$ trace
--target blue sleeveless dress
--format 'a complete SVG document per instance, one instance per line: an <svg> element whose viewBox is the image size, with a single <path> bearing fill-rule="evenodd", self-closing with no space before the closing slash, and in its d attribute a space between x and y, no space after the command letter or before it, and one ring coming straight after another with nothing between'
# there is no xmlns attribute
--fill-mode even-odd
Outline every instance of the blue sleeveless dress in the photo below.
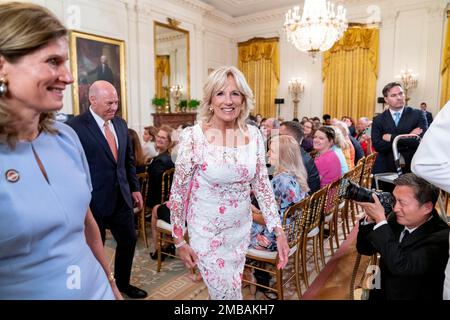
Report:
<svg viewBox="0 0 450 320"><path fill-rule="evenodd" d="M91 197L92 189L88 165L80 142L75 132L66 125L58 122L54 125L60 133L53 135L43 132L33 142L18 142L14 151L6 145L0 143L0 299L115 299L105 273L87 244L84 232L84 221ZM33 152L33 148L39 157L47 173L49 184L45 179L38 165ZM12 175L13 169L18 175L18 180Z"/></svg>

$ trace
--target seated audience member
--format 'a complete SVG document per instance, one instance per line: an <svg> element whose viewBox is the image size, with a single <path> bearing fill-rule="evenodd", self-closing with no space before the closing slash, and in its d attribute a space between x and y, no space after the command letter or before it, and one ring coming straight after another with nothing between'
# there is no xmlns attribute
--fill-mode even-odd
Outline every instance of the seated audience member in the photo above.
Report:
<svg viewBox="0 0 450 320"><path fill-rule="evenodd" d="M365 211L366 216L360 220L357 242L357 251L364 255L372 255L378 252L381 256L379 263L380 270L379 281L375 280L375 284L380 284L369 292L369 300L442 300L443 287L449 248L449 227L439 216L434 208L439 195L439 189L421 178L411 173L407 173L394 180L395 187L393 194L395 200L392 214L386 215L385 210L376 195L372 195L376 203L366 202L357 202Z"/></svg>
<svg viewBox="0 0 450 320"><path fill-rule="evenodd" d="M312 194L320 189L320 180L318 171L314 163L314 161L311 157L301 146L303 139L303 133L302 126L300 123L292 121L285 121L280 126L280 135L287 135L291 136L296 140L299 145L300 150L303 162L307 172L307 177L308 185L310 190L309 193Z"/></svg>
<svg viewBox="0 0 450 320"><path fill-rule="evenodd" d="M314 121L307 120L302 123L303 127L304 138L303 139L301 145L304 150L309 153L309 152L313 151L313 141L315 130L315 126L313 122Z"/></svg>
<svg viewBox="0 0 450 320"><path fill-rule="evenodd" d="M343 142L341 142L343 146L341 148L344 154L347 166L350 171L354 168L355 164L356 151L350 138L351 137L346 123L342 121L337 121L334 126L335 126L337 130L341 134L343 138ZM336 135L339 136L339 134Z"/></svg>
<svg viewBox="0 0 450 320"><path fill-rule="evenodd" d="M367 156L371 154L374 150L372 145L371 136L370 120L366 117L362 117L358 120L356 128L356 138L359 142L363 150L365 156Z"/></svg>
<svg viewBox="0 0 450 320"><path fill-rule="evenodd" d="M134 162L136 169L136 174L145 172L146 162L141 145L138 134L135 130L129 128L128 130L132 146L134 153Z"/></svg>
<svg viewBox="0 0 450 320"><path fill-rule="evenodd" d="M274 118L268 118L265 122L265 126L267 134L267 138L270 139L272 135L276 135L278 134L274 131L277 130L278 130L280 125L280 121L278 119Z"/></svg>
<svg viewBox="0 0 450 320"><path fill-rule="evenodd" d="M174 164L171 158L170 152L173 144L171 138L171 136L173 129L166 125L160 127L156 136L156 147L159 154L153 160L150 164L147 169L149 176L149 187L148 194L146 202L147 207L152 208L157 204L161 204L161 192L162 176L164 172L169 169L174 168Z"/></svg>
<svg viewBox="0 0 450 320"><path fill-rule="evenodd" d="M256 123L259 128L261 124L263 118L261 114L257 113L259 114L256 114L255 119L256 117Z"/></svg>
<svg viewBox="0 0 450 320"><path fill-rule="evenodd" d="M309 119L313 121L314 125L313 131L314 130L316 130L322 126L322 125L321 121L319 117L314 117L311 119Z"/></svg>
<svg viewBox="0 0 450 320"><path fill-rule="evenodd" d="M349 131L349 135L354 137L355 136L356 136L355 122L352 117L347 116L343 116L341 119L347 126Z"/></svg>
<svg viewBox="0 0 450 320"><path fill-rule="evenodd" d="M332 124L331 121L331 116L328 114L324 114L322 117L323 121L323 125L328 126Z"/></svg>
<svg viewBox="0 0 450 320"><path fill-rule="evenodd" d="M156 249L157 235L157 220L160 219L170 224L170 209L166 205L167 202L163 202L165 203L155 205L152 210L151 227L152 234L151 253L150 255L153 260L157 260L157 255L158 253ZM174 164L176 161L179 144L178 145L180 134L181 136L181 131L192 124L186 123L181 125L177 129L173 131L172 137L172 141L174 145L171 152L171 158ZM165 254L162 257L163 261L165 258ZM173 250L172 245L169 250Z"/></svg>
<svg viewBox="0 0 450 320"><path fill-rule="evenodd" d="M154 126L148 126L144 128L144 130L143 139L144 143L142 147L144 156L146 160L146 162L150 162L152 159L158 155L158 153L155 146L155 141L156 135L158 131Z"/></svg>
<svg viewBox="0 0 450 320"><path fill-rule="evenodd" d="M346 157L343 150L347 150L348 146L347 142L344 139L344 137L340 130L335 126L331 126L335 133L334 144L332 147L333 150L339 158L341 166L341 176L348 172L349 170L349 166L348 168Z"/></svg>
<svg viewBox="0 0 450 320"><path fill-rule="evenodd" d="M306 196L309 189L307 182L306 170L304 166L298 150L298 143L293 137L286 135L272 137L269 150L269 161L275 170L273 179L271 181L274 192L275 198L278 204L281 222L285 211L291 204L301 201ZM261 212L253 206L253 220L251 232L250 248L273 251L277 250L276 238L274 233L270 233L267 229Z"/></svg>
<svg viewBox="0 0 450 320"><path fill-rule="evenodd" d="M340 161L338 157L332 148L334 144L335 135L335 131L331 127L327 126L323 126L318 129L315 133L314 140L314 149L317 153L314 161L319 173L320 181L320 187L322 187L337 180L341 177L341 165Z"/></svg>

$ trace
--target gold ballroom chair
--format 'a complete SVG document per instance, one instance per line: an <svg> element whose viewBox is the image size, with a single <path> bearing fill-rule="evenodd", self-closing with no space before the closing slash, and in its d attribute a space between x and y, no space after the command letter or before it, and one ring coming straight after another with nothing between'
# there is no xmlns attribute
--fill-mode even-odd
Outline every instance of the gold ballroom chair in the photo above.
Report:
<svg viewBox="0 0 450 320"><path fill-rule="evenodd" d="M286 235L289 247L289 257L294 256L294 273L290 275L285 281L283 278L283 270L276 267L279 261L278 251L268 251L249 248L246 255L248 261L245 266L253 271L255 269L267 272L276 277L276 284L275 288L257 283L248 279L243 278L242 282L261 287L276 293L279 300L284 300L283 287L290 281L295 278L296 289L299 300L301 298L301 292L299 266L299 245L306 223L309 204L309 196L299 202L290 206L285 212L282 223L282 227Z"/></svg>
<svg viewBox="0 0 450 320"><path fill-rule="evenodd" d="M301 255L302 273L306 288L310 287L309 286L308 271L306 266L307 264L307 249L308 241L312 239L313 240L312 247L312 257L314 261L316 273L320 274L319 255L321 259L322 254L318 252L318 246L320 252L321 248L319 244L320 236L320 229L322 222L322 217L327 193L328 185L310 195L308 209L305 222L302 226L304 229L300 243L300 250L296 253ZM322 260L324 266L326 262Z"/></svg>
<svg viewBox="0 0 450 320"><path fill-rule="evenodd" d="M323 222L320 226L320 240L319 245L324 246L325 234L325 230L328 230L328 237L331 253L333 256L334 252L333 238L336 243L336 250L340 247L339 241L338 226L338 215L340 199L339 196L339 188L341 183L340 179L328 185L325 203L323 213ZM325 261L324 252L324 248L321 248L321 257L322 261ZM324 228L328 225L328 229Z"/></svg>
<svg viewBox="0 0 450 320"><path fill-rule="evenodd" d="M156 248L158 252L158 257L157 272L159 272L161 268L163 254L167 256L175 257L177 256L169 252L163 251L163 243L168 244L174 244L172 236L172 230L171 225L163 220L159 219L157 221L157 241ZM165 171L162 176L161 204L169 200L171 186L175 170L176 169L172 168Z"/></svg>
<svg viewBox="0 0 450 320"><path fill-rule="evenodd" d="M364 165L360 183L361 186L367 188L371 188L373 175L372 174L372 170L377 156L377 152L373 152L373 153L365 157Z"/></svg>
<svg viewBox="0 0 450 320"><path fill-rule="evenodd" d="M147 173L143 172L136 175L140 185L142 197L144 201L142 209L134 208L134 214L136 215L137 219L137 228L142 236L146 246L148 249L148 244L146 231L145 218L145 213L146 209L145 200L147 199L148 185L149 178Z"/></svg>

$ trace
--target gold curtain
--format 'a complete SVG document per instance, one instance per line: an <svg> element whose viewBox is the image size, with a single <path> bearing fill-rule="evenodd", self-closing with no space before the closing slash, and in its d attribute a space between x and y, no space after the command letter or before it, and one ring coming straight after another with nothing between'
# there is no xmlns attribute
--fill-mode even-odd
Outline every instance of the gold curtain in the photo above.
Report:
<svg viewBox="0 0 450 320"><path fill-rule="evenodd" d="M249 85L254 93L255 101L255 107L252 114L261 114L265 117L273 117L277 115L277 111L274 102L277 92L279 84L279 75L280 71L279 58L279 37L265 39L263 38L257 38L244 42L238 44L238 66L245 76Z"/></svg>
<svg viewBox="0 0 450 320"><path fill-rule="evenodd" d="M448 21L449 15L450 15L450 11L447 11L447 24L445 42L443 50L443 55L441 74L441 91L440 108L442 108L450 98L450 25Z"/></svg>
<svg viewBox="0 0 450 320"><path fill-rule="evenodd" d="M324 114L329 114L333 117L341 118L344 115L352 117L356 122L359 117L366 116L370 118L374 115L376 98L376 86L378 71L379 28L368 28L360 26L352 26L345 32L343 37L328 51L324 53L323 58L322 76L324 84Z"/></svg>
<svg viewBox="0 0 450 320"><path fill-rule="evenodd" d="M170 56L168 55L157 55L156 58L156 97L159 98L166 98L168 102L168 93L163 87L163 79L165 75L166 77L166 86L170 87Z"/></svg>

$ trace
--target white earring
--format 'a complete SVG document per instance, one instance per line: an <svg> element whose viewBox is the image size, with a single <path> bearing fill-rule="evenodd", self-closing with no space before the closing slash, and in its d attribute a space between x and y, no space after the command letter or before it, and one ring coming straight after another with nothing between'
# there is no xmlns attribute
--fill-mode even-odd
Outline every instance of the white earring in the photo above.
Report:
<svg viewBox="0 0 450 320"><path fill-rule="evenodd" d="M7 81L4 77L0 77L0 97L4 96L7 93L8 89L7 85Z"/></svg>

